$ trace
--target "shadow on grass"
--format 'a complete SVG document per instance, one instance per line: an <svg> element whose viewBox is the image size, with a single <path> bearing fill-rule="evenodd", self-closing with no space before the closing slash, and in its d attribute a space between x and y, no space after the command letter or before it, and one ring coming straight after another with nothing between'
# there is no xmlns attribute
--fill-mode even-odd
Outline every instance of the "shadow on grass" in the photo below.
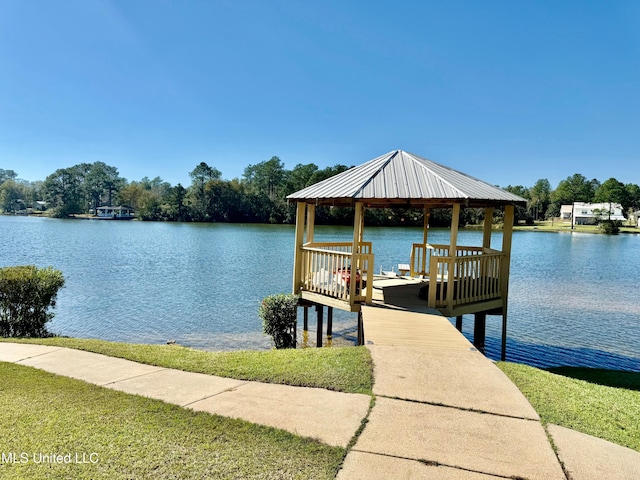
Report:
<svg viewBox="0 0 640 480"><path fill-rule="evenodd" d="M572 367L565 366L561 367L553 367L547 369L549 372L563 376L583 380L592 383L600 385L626 389L640 391L640 372L632 372L580 367Z"/></svg>

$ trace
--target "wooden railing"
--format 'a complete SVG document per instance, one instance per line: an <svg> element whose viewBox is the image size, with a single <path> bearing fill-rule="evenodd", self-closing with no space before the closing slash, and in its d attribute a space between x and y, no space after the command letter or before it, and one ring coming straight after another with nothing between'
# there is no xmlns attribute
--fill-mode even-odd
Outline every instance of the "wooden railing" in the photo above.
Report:
<svg viewBox="0 0 640 480"><path fill-rule="evenodd" d="M432 256L441 257L449 257L449 245L437 244L427 244L413 243L410 263L411 269L411 276L428 276L430 269L430 260ZM498 251L481 247L463 246L457 246L456 251L456 257L476 256L493 253L500 253Z"/></svg>
<svg viewBox="0 0 640 480"><path fill-rule="evenodd" d="M450 245L434 244L429 244L413 243L410 263L411 269L411 276L429 276L430 258L434 256L441 257L448 257ZM487 249L481 247L459 246L456 249L456 255L459 257L473 256L496 252L495 250Z"/></svg>
<svg viewBox="0 0 640 480"><path fill-rule="evenodd" d="M306 247L330 251L342 252L351 253L352 249L352 243L348 242L312 242L306 243L303 247L308 248ZM359 245L358 252L356 253L370 254L372 250L372 242L361 242Z"/></svg>
<svg viewBox="0 0 640 480"><path fill-rule="evenodd" d="M456 246L456 257L450 256L450 245L426 244L414 243L412 247L411 262L411 275L424 277L429 279L428 304L430 308L445 308L450 312L457 306L499 299L502 293L500 274L501 270L501 263L504 257L500 251L482 247Z"/></svg>
<svg viewBox="0 0 640 480"><path fill-rule="evenodd" d="M457 285L457 293L454 297L454 305L480 302L501 297L501 279L500 274L503 257L502 253L498 252L456 258L455 281Z"/></svg>
<svg viewBox="0 0 640 480"><path fill-rule="evenodd" d="M371 303L374 266L374 256L371 252L371 242L365 242L361 243L356 254L352 253L352 244L339 242L315 242L305 244L302 248L302 263L301 268L302 290L319 294L341 300L352 305L359 302Z"/></svg>
<svg viewBox="0 0 640 480"><path fill-rule="evenodd" d="M431 246L427 244L413 243L410 261L410 268L411 266L410 274L412 277L417 276L427 276L428 274L429 260L431 252Z"/></svg>
<svg viewBox="0 0 640 480"><path fill-rule="evenodd" d="M460 247L458 251L462 250L463 255L457 257L432 255L430 259L429 270L429 290L428 305L433 308L452 307L491 300L500 298L502 291L500 273L504 255L498 251L473 247Z"/></svg>

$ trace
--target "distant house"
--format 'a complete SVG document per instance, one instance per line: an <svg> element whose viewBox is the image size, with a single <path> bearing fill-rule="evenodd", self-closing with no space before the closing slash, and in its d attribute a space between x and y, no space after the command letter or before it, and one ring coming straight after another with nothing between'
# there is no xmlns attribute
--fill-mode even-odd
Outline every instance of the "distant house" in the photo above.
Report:
<svg viewBox="0 0 640 480"><path fill-rule="evenodd" d="M623 214L623 210L621 205L616 203L591 203L575 202L571 205L562 205L560 214L561 220L569 222L574 218L574 224L579 225L592 225L597 223L602 220L617 220L622 221L626 220Z"/></svg>
<svg viewBox="0 0 640 480"><path fill-rule="evenodd" d="M637 227L640 227L640 210L633 212L630 216L630 222Z"/></svg>
<svg viewBox="0 0 640 480"><path fill-rule="evenodd" d="M98 219L132 219L134 216L134 212L132 208L121 206L117 206L113 207L109 206L104 206L96 208L96 215Z"/></svg>

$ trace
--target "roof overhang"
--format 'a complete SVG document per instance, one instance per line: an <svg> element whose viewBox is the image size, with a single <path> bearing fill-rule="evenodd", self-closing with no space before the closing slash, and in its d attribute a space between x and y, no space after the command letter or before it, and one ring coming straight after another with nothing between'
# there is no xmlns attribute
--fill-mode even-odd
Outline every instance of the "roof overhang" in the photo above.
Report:
<svg viewBox="0 0 640 480"><path fill-rule="evenodd" d="M487 199L483 200L476 199L472 200L464 199L459 199L455 200L449 199L379 199L373 198L369 199L341 198L315 198L293 199L289 198L290 203L292 201L312 204L319 206L346 207L352 207L357 203L362 203L368 208L434 208L451 208L455 204L459 204L466 208L479 208L500 207L511 204L525 206L527 201L519 202L506 202L502 200L491 200Z"/></svg>
<svg viewBox="0 0 640 480"><path fill-rule="evenodd" d="M463 173L401 150L396 150L294 193L286 197L290 201L310 203L318 205L339 206L352 206L359 202L370 208L451 208L455 203L470 208L497 207L507 205L526 205L525 199Z"/></svg>

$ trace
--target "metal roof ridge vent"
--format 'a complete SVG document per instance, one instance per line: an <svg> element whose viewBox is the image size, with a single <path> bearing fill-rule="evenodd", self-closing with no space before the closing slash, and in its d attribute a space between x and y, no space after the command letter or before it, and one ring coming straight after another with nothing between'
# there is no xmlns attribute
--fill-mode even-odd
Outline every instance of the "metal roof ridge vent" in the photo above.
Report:
<svg viewBox="0 0 640 480"><path fill-rule="evenodd" d="M378 176L383 169L390 163L401 150L395 150L385 162L379 167L377 171L373 173L365 183L361 185L359 189L353 194L353 198L356 198L358 194L364 190L373 180L374 178Z"/></svg>

